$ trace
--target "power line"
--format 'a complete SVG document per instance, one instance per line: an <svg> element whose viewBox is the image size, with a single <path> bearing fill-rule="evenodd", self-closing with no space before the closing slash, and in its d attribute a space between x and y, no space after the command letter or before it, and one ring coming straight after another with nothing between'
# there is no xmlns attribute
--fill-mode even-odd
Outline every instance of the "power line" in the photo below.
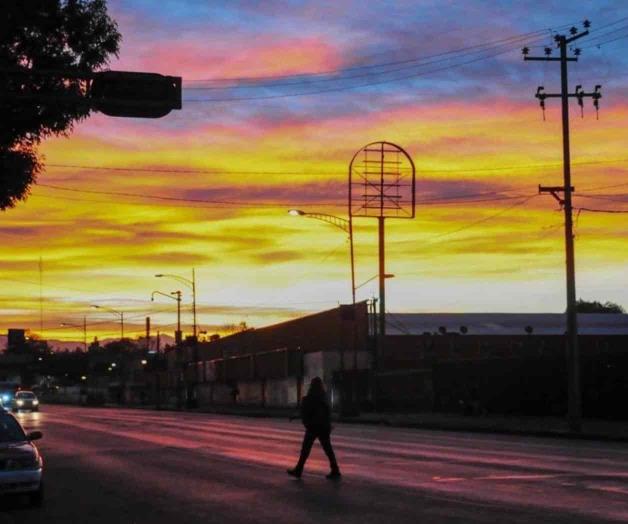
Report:
<svg viewBox="0 0 628 524"><path fill-rule="evenodd" d="M45 184L39 184L39 186L58 190L65 191L89 194L99 194L103 195L136 198L152 199L156 200L180 202L185 202L203 204L211 204L225 206L244 207L253 205L256 207L277 207L286 205L280 202L243 202L224 200L194 199L193 198L173 197L127 192L105 191L89 190L85 189L81 190L64 186ZM309 205L309 203L292 203L293 205L304 206Z"/></svg>
<svg viewBox="0 0 628 524"><path fill-rule="evenodd" d="M132 167L114 167L87 165L65 164L47 164L46 167L74 169L88 169L109 171L128 172L166 173L183 174L202 174L225 175L291 175L289 176L300 175L306 176L315 175L331 175L336 176L341 173L317 172L289 171L233 171L221 170L189 169L148 168Z"/></svg>
<svg viewBox="0 0 628 524"><path fill-rule="evenodd" d="M441 53L422 58L415 58L335 70L324 73L314 73L310 74L278 77L266 77L263 81L261 77L250 81L239 80L235 85L202 87L186 87L185 90L225 90L238 89L271 88L300 85L307 86L314 84L334 82L343 82L357 78L384 75L457 59L472 54L482 53L508 45L520 45L530 40L533 35L538 35L533 41L539 40L541 33L546 39L546 30L541 30L492 42ZM386 69L403 64L413 64L391 69ZM361 71L356 74L345 74L352 71ZM366 69L375 69L375 71L361 72ZM263 84L262 81L271 82L271 84ZM447 55L457 55L452 57Z"/></svg>
<svg viewBox="0 0 628 524"><path fill-rule="evenodd" d="M66 164L55 164L46 164L46 167L70 169L88 169L108 171L160 173L189 174L238 175L280 175L293 176L297 175L308 176L346 176L345 172L307 171L238 171L216 170L190 169L149 168L133 167L115 167L88 165ZM420 173L465 173L488 172L517 169L542 169L562 166L562 163L545 163L541 164L517 164L492 167L470 168L420 169ZM628 161L628 158L620 158L605 160L586 160L572 163L572 165L592 165L615 164Z"/></svg>
<svg viewBox="0 0 628 524"><path fill-rule="evenodd" d="M628 199L613 198L606 195L602 195L590 194L591 195L583 194L578 194L577 197L608 201L628 204ZM624 196L628 197L628 195L624 195L618 194L617 196Z"/></svg>
<svg viewBox="0 0 628 524"><path fill-rule="evenodd" d="M267 202L243 201L218 201L158 196L158 195L92 190L84 190L62 186L43 184L38 185L57 190L91 194L101 194L111 196L122 196L134 198L143 198L182 202L220 204L221 206L254 207L284 207L288 205L301 206L305 207L313 205L339 205L345 201L331 202L310 202L297 204L292 201L284 203L280 202L271 203ZM457 202L463 199L469 199L470 202L476 201L481 202L474 197L483 196L495 196L498 198L490 199L488 201L518 198L521 196L515 196L503 195L504 191L495 191L491 192L473 193L463 195L456 195L449 197L440 197L429 199L424 199L417 202L426 205L440 203L447 203L447 201ZM110 202L101 201L110 204Z"/></svg>
<svg viewBox="0 0 628 524"><path fill-rule="evenodd" d="M453 235L500 216L514 208L525 204L532 199L538 196L537 194L532 194L534 195L527 196L522 200L513 204L510 206L486 217L467 224L454 230L437 235L427 240L427 244L438 243L436 241L441 238Z"/></svg>
<svg viewBox="0 0 628 524"><path fill-rule="evenodd" d="M618 210L600 209L596 209L583 207L580 207L576 208L579 212L584 211L598 213L619 214L628 214L628 210Z"/></svg>
<svg viewBox="0 0 628 524"><path fill-rule="evenodd" d="M40 184L40 186L62 191L67 191L76 193L99 194L110 196L123 196L129 198L143 198L171 202L182 202L198 204L211 204L194 206L194 208L202 208L223 209L231 207L244 208L258 208L262 207L275 208L283 208L288 205L306 207L315 206L337 206L344 205L343 201L325 201L301 203L296 204L292 201L284 202L226 201L217 201L171 197L165 197L157 195L121 192L115 192L92 190L85 190L63 186ZM498 191L470 193L417 200L417 204L426 206L433 205L446 205L464 202L469 204L487 202L519 199L526 195L508 195L507 193L522 189L514 188ZM112 205L109 200L80 199L67 197L60 198L46 195L33 195L33 196L58 200L75 200ZM125 205L151 206L156 204L136 203L130 202ZM587 189L603 189L610 186L600 186ZM622 183L612 187L622 186ZM586 197L588 195L580 195Z"/></svg>
<svg viewBox="0 0 628 524"><path fill-rule="evenodd" d="M203 79L197 79L191 82L201 83L199 82L253 82L278 80L308 77L314 77L338 74L348 71L362 70L372 68L378 68L412 62L422 61L467 51L473 49L496 46L498 44L510 41L514 39L522 39L536 35L545 34L553 28L546 28L493 41L460 48L425 56L408 59L341 68L313 73L274 75L259 76L253 77L218 77ZM555 29L560 30L569 27L574 24L566 24Z"/></svg>
<svg viewBox="0 0 628 524"><path fill-rule="evenodd" d="M602 46L622 39L628 38L628 34L626 35L619 36L617 37L609 40L603 41L593 45L584 47L583 49L594 47L598 47L598 48Z"/></svg>
<svg viewBox="0 0 628 524"><path fill-rule="evenodd" d="M189 103L204 102L228 102L262 100L311 95L324 93L341 91L383 84L417 77L465 65L492 58L508 52L522 44L525 36L519 37L510 37L514 44L514 39L518 39L518 46L507 48L499 51L454 64L449 65L407 75L403 75L377 81L361 83L349 86L342 86L311 91L253 96L233 97L225 98L191 99L185 101ZM435 61L399 69L370 74L384 75L412 68L423 67L432 63L439 62L443 60L437 60ZM546 37L538 37L528 39L527 43L530 45ZM509 44L492 45L492 49L496 50ZM617 21L600 27L598 31L604 28L617 23ZM489 51L491 46L483 50L473 52L475 53ZM545 31L536 31L531 34L541 33ZM342 80L334 78L329 81L337 81ZM463 51L460 56L464 56L465 52ZM316 82L310 80L310 84ZM272 86L260 86L268 88Z"/></svg>
<svg viewBox="0 0 628 524"><path fill-rule="evenodd" d="M189 99L185 100L185 103L204 103L208 102L217 103L247 101L264 100L284 98L306 96L357 89L363 87L369 87L416 78L430 74L439 72L493 58L512 51L517 47L513 47L499 51L493 53L485 56L476 57L456 64L438 67L429 70L406 75L399 75L393 78L386 79L377 81L365 82L349 86L343 86L327 88L303 92L264 95L221 98Z"/></svg>

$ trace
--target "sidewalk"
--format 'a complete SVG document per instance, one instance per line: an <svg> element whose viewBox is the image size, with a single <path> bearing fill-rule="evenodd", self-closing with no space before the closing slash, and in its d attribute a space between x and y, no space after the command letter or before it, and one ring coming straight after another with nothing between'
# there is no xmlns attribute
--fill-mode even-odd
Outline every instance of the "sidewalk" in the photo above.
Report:
<svg viewBox="0 0 628 524"><path fill-rule="evenodd" d="M619 421L596 419L583 419L582 431L578 433L570 432L566 418L556 417L534 417L491 415L468 415L441 413L385 413L363 412L356 416L342 416L335 412L332 417L335 422L351 424L380 425L394 427L449 431L487 433L560 438L617 442L628 442L628 420ZM262 418L299 418L298 409L265 407L250 405L216 405L211 407L195 408L177 408L170 406L160 406L161 411L184 411L190 413L210 413L236 416ZM127 405L107 404L103 407L116 408L123 407L134 409L157 409L156 405Z"/></svg>
<svg viewBox="0 0 628 524"><path fill-rule="evenodd" d="M397 427L465 432L492 433L594 440L628 442L628 421L618 421L591 419L584 420L581 433L571 433L566 419L557 417L535 417L488 415L465 415L434 413L365 413L347 418L335 413L333 417L335 421L352 424L382 425ZM192 411L242 416L278 418L285 418L299 414L296 410L239 405L241 406L219 406L190 410Z"/></svg>

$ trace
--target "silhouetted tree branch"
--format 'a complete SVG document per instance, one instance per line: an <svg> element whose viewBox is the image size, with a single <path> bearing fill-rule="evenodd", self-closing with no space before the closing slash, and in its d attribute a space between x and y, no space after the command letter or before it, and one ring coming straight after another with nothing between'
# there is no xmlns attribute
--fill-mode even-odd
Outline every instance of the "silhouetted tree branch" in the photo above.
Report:
<svg viewBox="0 0 628 524"><path fill-rule="evenodd" d="M75 123L86 118L90 112L89 106L75 102L85 94L86 82L79 78L69 78L56 74L37 74L43 71L83 72L96 70L107 64L110 57L118 54L121 36L114 21L109 18L105 0L7 0L2 3L0 21L0 209L4 210L15 206L18 201L25 200L42 167L35 147L46 137L58 135L69 135Z"/></svg>

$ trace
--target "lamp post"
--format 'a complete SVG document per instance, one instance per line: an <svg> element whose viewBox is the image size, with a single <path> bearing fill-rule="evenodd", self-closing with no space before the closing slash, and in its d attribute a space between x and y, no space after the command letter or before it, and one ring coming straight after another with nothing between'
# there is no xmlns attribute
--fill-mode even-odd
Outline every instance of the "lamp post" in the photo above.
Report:
<svg viewBox="0 0 628 524"><path fill-rule="evenodd" d="M196 305L196 289L195 270L193 267L192 272L192 278L191 280L185 277L179 275L169 274L155 274L154 276L158 278L164 278L162 277L172 278L181 282L187 286L192 290L193 310L193 335L195 342L197 335L197 328Z"/></svg>
<svg viewBox="0 0 628 524"><path fill-rule="evenodd" d="M105 306L97 305L90 306L97 309L101 309L110 312L114 314L119 315L121 328L121 340L124 339L124 312L109 308Z"/></svg>
<svg viewBox="0 0 628 524"><path fill-rule="evenodd" d="M61 323L60 325L64 327L82 327L83 331L83 340L84 350L86 353L87 349L87 327L86 318L84 315L82 325L70 323Z"/></svg>
<svg viewBox="0 0 628 524"><path fill-rule="evenodd" d="M348 220L338 216L320 213L311 213L296 209L291 209L287 212L293 216L302 216L326 222L334 226L348 234L350 245L351 284L352 298L352 304L355 305L356 299L355 270L354 249L353 232L352 219Z"/></svg>
<svg viewBox="0 0 628 524"><path fill-rule="evenodd" d="M158 291L153 291L151 295L151 301L155 301L154 300L155 293L177 301L177 329L175 335L175 342L180 345L182 337L181 329L180 316L181 313L180 307L182 296L182 292L178 290L168 294Z"/></svg>

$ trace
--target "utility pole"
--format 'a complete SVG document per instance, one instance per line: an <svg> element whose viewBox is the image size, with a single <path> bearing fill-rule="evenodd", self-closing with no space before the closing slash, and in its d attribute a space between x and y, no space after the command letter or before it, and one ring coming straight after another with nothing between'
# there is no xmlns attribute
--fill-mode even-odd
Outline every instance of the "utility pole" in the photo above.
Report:
<svg viewBox="0 0 628 524"><path fill-rule="evenodd" d="M87 352L87 327L86 316L84 316L83 319L83 339L84 351Z"/></svg>
<svg viewBox="0 0 628 524"><path fill-rule="evenodd" d="M39 258L38 270L39 268L39 298L40 320L40 336L43 340L44 337L43 318L44 318L43 307L43 260L41 255Z"/></svg>
<svg viewBox="0 0 628 524"><path fill-rule="evenodd" d="M528 57L529 49L523 48L524 61L560 61L561 83L561 92L553 94L546 93L543 86L538 87L536 94L544 113L546 98L560 98L562 107L562 119L564 186L552 187L539 186L539 193L551 193L563 208L565 219L566 283L567 306L566 311L568 362L568 420L571 431L580 433L582 424L582 402L576 300L575 264L572 207L572 193L574 189L571 184L569 124L569 98L576 98L582 110L584 97L591 97L597 111L601 96L599 84L592 93L585 93L580 85L576 86L575 92L570 95L568 84L568 63L577 61L581 49L574 49L572 57L568 56L568 45L589 34L590 21L584 20L584 31L580 33L575 26L570 29L570 36L556 34L555 41L560 53L560 57L551 57L552 51L550 47L545 47L545 57ZM558 197L558 193L563 193L563 198Z"/></svg>
<svg viewBox="0 0 628 524"><path fill-rule="evenodd" d="M386 329L385 310L385 281L386 277L385 270L385 216L378 216L378 272L379 294L379 319L378 340L378 354L381 358L384 352L384 345Z"/></svg>
<svg viewBox="0 0 628 524"><path fill-rule="evenodd" d="M182 340L181 326L180 322L181 314L181 305L182 295L181 291L178 290L170 294L175 296L177 303L177 329L175 338L176 344L180 344Z"/></svg>
<svg viewBox="0 0 628 524"><path fill-rule="evenodd" d="M196 302L196 288L195 267L192 270L192 283L193 305L193 332L194 342L196 345L197 339L197 325Z"/></svg>

